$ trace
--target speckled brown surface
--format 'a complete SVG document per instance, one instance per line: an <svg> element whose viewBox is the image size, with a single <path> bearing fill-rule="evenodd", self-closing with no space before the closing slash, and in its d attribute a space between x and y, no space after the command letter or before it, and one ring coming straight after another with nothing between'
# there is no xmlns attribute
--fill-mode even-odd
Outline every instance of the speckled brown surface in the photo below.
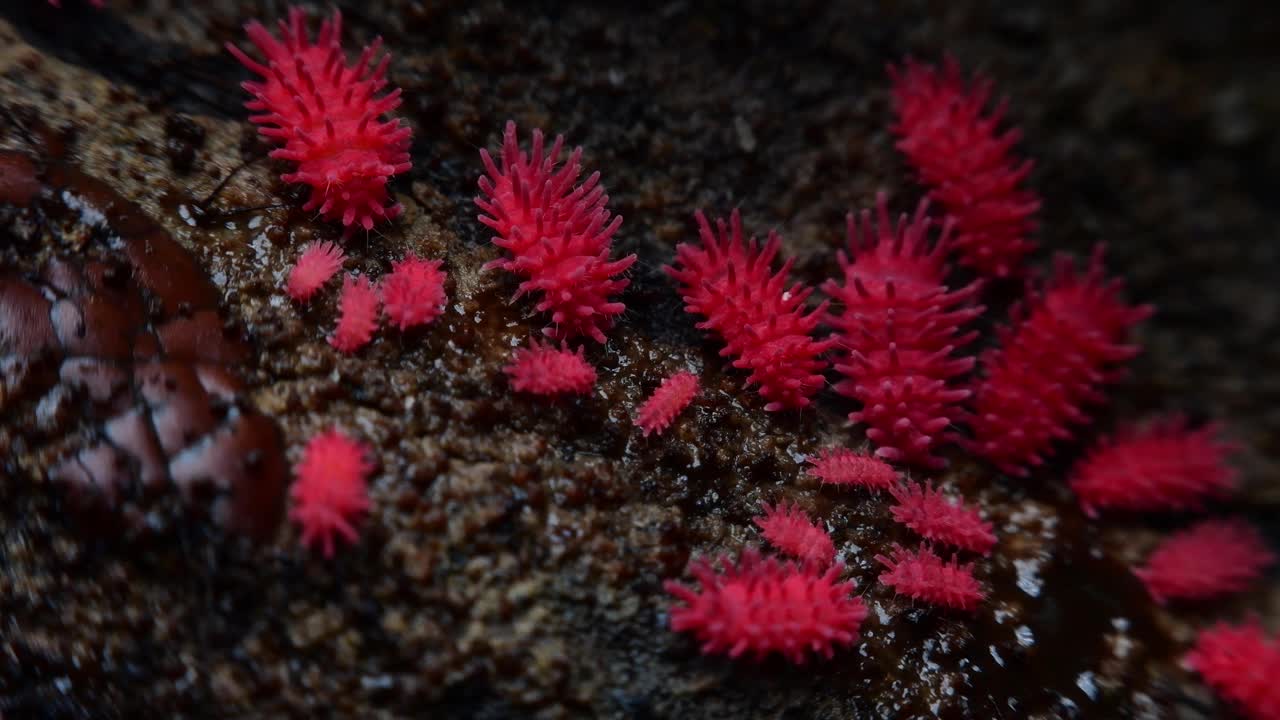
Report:
<svg viewBox="0 0 1280 720"><path fill-rule="evenodd" d="M1102 238L1132 297L1160 307L1139 335L1147 349L1097 426L1168 408L1221 419L1242 442L1243 494L1217 510L1273 519L1280 504L1280 221L1269 184L1280 172L1280 62L1268 41L1279 29L1276 11L1200 4L1082 3L1063 16L1031 3L794 4L670 3L643 14L579 6L406 2L346 5L348 48L384 34L414 133L414 170L394 183L406 217L347 243L350 269L380 275L407 250L446 260L450 310L435 326L405 335L385 331L354 357L339 356L326 343L337 301L333 287L303 310L287 302L282 280L300 244L339 233L295 210L301 194L284 186L240 110L242 72L220 48L247 18L279 16L283 3L115 1L105 14L65 0L61 13L32 1L0 10L0 148L49 159L35 126L48 126L68 164L112 187L188 250L218 291L217 313L253 353L241 367L248 404L278 424L291 461L309 433L337 422L375 447L374 509L360 544L327 563L300 550L290 526L256 546L175 505L155 533L96 532L72 517L41 463L81 420L47 413L48 427L30 428L40 398L5 399L0 492L0 712L6 717L608 717L625 718L1204 717L1220 711L1175 665L1194 625L1258 608L1275 628L1280 594L1263 589L1209 610L1155 610L1123 567L1180 520L1084 522L1060 486L1074 447L1027 483L1009 482L958 455L943 482L982 506L1002 537L993 559L979 566L993 598L974 618L911 607L875 583L874 553L905 535L890 522L884 501L820 488L798 471L800 458L823 444L859 440L840 420L849 408L828 393L813 413L767 416L684 315L660 267L692 232L691 210L742 207L748 229L780 228L801 277L814 283L831 272L843 214L885 188L904 209L918 196L890 143L884 62L910 52L934 59L946 50L996 79L1038 165L1032 181L1045 198L1043 247L1080 253ZM549 405L510 394L500 370L511 347L543 323L510 297L510 279L478 271L495 254L471 204L480 146L493 146L505 118L567 134L603 178L624 221L617 248L639 254L625 318L605 346L588 349L602 377L595 396ZM761 500L791 499L824 518L873 612L857 648L811 670L700 657L690 641L666 632L661 579L681 574L689 556L759 541L750 519ZM34 221L33 209L0 212L2 271L35 282L56 226L82 259L118 253L109 233ZM681 367L700 371L708 390L663 439L642 439L629 422L635 406L662 377ZM0 197L30 195L0 172ZM57 193L36 207L67 205ZM998 294L987 327L1003 313Z"/></svg>

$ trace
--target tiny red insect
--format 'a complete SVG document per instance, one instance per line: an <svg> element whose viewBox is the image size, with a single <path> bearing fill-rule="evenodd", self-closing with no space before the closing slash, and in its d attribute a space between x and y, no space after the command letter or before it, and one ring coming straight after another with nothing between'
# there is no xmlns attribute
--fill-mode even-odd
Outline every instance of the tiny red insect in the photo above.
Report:
<svg viewBox="0 0 1280 720"><path fill-rule="evenodd" d="M638 411L634 424L641 429L643 436L647 437L651 433L662 434L678 414L685 409L699 392L700 384L697 376L689 372L678 372L665 379Z"/></svg>
<svg viewBox="0 0 1280 720"><path fill-rule="evenodd" d="M301 543L305 546L319 544L326 558L333 556L335 536L340 536L353 544L357 539L354 522L370 508L365 480L373 468L368 447L349 437L335 427L312 437L304 448L301 460L295 468L296 480L291 490L294 505L289 516L302 527Z"/></svg>
<svg viewBox="0 0 1280 720"><path fill-rule="evenodd" d="M947 563L926 546L911 552L895 544L891 552L891 556L877 555L875 559L889 570L879 576L880 582L895 589L897 593L933 604L964 610L974 610L986 596L972 573L973 563L959 564L954 557Z"/></svg>
<svg viewBox="0 0 1280 720"><path fill-rule="evenodd" d="M795 505L783 502L777 505L762 504L764 515L755 518L754 522L760 529L766 540L786 554L804 563L825 569L835 560L835 549L832 539L828 533Z"/></svg>
<svg viewBox="0 0 1280 720"><path fill-rule="evenodd" d="M529 346L516 349L511 363L504 368L515 391L544 395L585 394L590 392L596 381L596 370L584 359L582 346L573 353L563 346L559 348L530 339Z"/></svg>
<svg viewBox="0 0 1280 720"><path fill-rule="evenodd" d="M747 653L757 660L776 652L796 664L805 664L809 652L830 659L836 647L852 645L868 612L860 598L854 595L855 581L837 581L844 568L839 562L822 571L771 558L763 559L754 548L748 548L737 561L721 555L715 568L705 557L692 562L689 569L699 586L696 590L674 581L665 581L664 588L684 604L670 609L671 629L677 632L692 632L700 642L703 654L724 653L735 659Z"/></svg>
<svg viewBox="0 0 1280 720"><path fill-rule="evenodd" d="M874 491L887 490L898 484L898 474L891 466L874 456L844 448L824 448L815 455L808 458L809 463L808 474L819 479L824 484L858 486Z"/></svg>

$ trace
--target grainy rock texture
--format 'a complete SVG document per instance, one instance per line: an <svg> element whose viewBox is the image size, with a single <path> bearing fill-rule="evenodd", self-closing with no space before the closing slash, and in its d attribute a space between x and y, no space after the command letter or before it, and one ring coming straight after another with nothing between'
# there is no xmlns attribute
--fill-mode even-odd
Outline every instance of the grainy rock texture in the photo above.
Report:
<svg viewBox="0 0 1280 720"><path fill-rule="evenodd" d="M1226 712L1177 663L1196 626L1256 609L1276 628L1280 594L1267 587L1213 608L1155 608L1126 567L1186 518L1084 520L1061 482L1078 445L1027 481L1012 481L952 449L951 469L934 480L980 507L1001 538L991 558L977 564L991 598L974 616L915 607L876 582L875 554L912 536L891 522L887 498L823 488L803 473L803 457L826 445L863 443L843 419L852 407L829 391L805 413L769 413L694 327L660 268L693 233L692 211L741 209L750 232L779 227L799 278L815 285L833 273L845 215L886 189L896 210L912 208L920 193L892 147L885 63L910 54L933 60L947 53L994 78L1037 166L1031 182L1045 199L1039 266L1056 250L1083 255L1097 240L1109 241L1108 267L1129 280L1129 297L1159 307L1138 335L1146 349L1082 443L1123 420L1173 408L1222 421L1241 442L1242 494L1212 510L1274 520L1280 497L1280 227L1272 182L1280 173L1280 66L1274 45L1280 13L1245 3L1027 3L665 3L644 12L595 8L593 3L343 2L348 49L384 35L414 133L413 170L391 184L406 215L346 241L347 269L379 277L408 252L445 260L449 309L434 325L402 334L386 328L351 357L330 348L338 282L301 307L284 294L284 278L302 244L342 233L300 211L302 189L286 186L242 109L245 72L222 48L248 19L282 17L284 3L113 0L107 9L23 0L0 8L0 151L0 258L0 327L26 327L7 309L53 303L58 262L102 270L89 296L138 292L145 310L123 304L134 352L151 330L203 310L218 327L203 347L243 347L248 356L209 361L236 374L182 422L154 418L156 435L199 448L242 414L266 421L205 455L201 478L277 472L314 432L336 424L372 445L378 462L361 543L327 562L303 550L287 524L261 544L244 538L217 482L206 492L155 491L127 498L127 524L80 515L53 470L104 432L85 389L0 335L0 715L9 718L283 717L940 718L1214 717ZM603 178L623 223L616 253L637 253L625 315L606 343L587 348L601 378L593 395L550 403L512 393L501 371L512 349L545 324L526 301L510 302L514 280L479 268L498 254L472 206L480 147L494 148L505 120L566 134ZM751 521L762 501L790 500L824 521L871 611L857 647L809 669L701 657L690 639L668 633L662 579L681 576L689 557L761 542ZM144 227L162 234L215 292L205 307L170 308L129 254ZM642 438L631 416L661 379L682 368L700 373L705 391L662 437ZM1003 319L1017 286L990 291L983 335ZM196 391L175 375L158 386L183 399ZM252 445L279 432L280 446Z"/></svg>

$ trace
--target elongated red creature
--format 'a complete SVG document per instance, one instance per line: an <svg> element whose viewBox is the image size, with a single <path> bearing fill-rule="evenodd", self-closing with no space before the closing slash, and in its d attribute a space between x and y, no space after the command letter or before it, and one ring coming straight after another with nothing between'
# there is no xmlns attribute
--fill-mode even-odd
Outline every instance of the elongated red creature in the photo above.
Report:
<svg viewBox="0 0 1280 720"><path fill-rule="evenodd" d="M970 404L973 439L965 445L1009 474L1024 476L1053 452L1053 442L1071 437L1074 428L1090 422L1090 409L1106 400L1105 385L1122 374L1123 364L1138 354L1141 348L1128 342L1131 328L1154 312L1150 306L1129 304L1121 297L1123 281L1104 277L1103 247L1098 245L1085 271L1080 272L1067 256L1057 256L1051 278L1040 289L1033 289L1013 314L1013 323L998 332L998 346L984 354Z"/></svg>
<svg viewBox="0 0 1280 720"><path fill-rule="evenodd" d="M678 414L686 408L700 390L700 383L697 376L689 372L678 372L665 379L638 411L634 424L642 430L642 434L646 437L651 433L662 434Z"/></svg>
<svg viewBox="0 0 1280 720"><path fill-rule="evenodd" d="M1269 638L1256 617L1241 625L1218 624L1200 632L1191 651L1186 657L1185 664L1201 676L1218 695L1241 712L1249 720L1274 720L1280 717L1280 684L1277 679L1280 668L1280 642L1273 636Z"/></svg>
<svg viewBox="0 0 1280 720"><path fill-rule="evenodd" d="M811 464L806 473L817 478L824 484L861 487L876 492L890 489L898 483L898 474L893 468L878 457L844 448L823 448L815 455L811 456L806 460Z"/></svg>
<svg viewBox="0 0 1280 720"><path fill-rule="evenodd" d="M753 520L769 543L786 554L804 563L813 564L820 568L826 568L834 561L835 555L834 543L827 531L818 525L802 510L795 505L783 502L776 505L762 504L764 514Z"/></svg>
<svg viewBox="0 0 1280 720"><path fill-rule="evenodd" d="M341 352L351 354L369 342L376 331L380 302L380 298L377 287L364 276L345 275L339 304L340 316L334 332L330 339L330 344Z"/></svg>
<svg viewBox="0 0 1280 720"><path fill-rule="evenodd" d="M515 122L506 123L502 151L497 163L484 148L480 152L486 173L477 180L481 194L474 201L483 214L477 219L497 233L492 241L509 254L484 266L510 271L523 278L515 297L538 293L537 311L551 314L551 324L542 331L550 338L564 340L583 335L601 343L626 306L615 298L631 281L619 276L637 260L634 254L615 260L611 258L612 238L622 224L621 216L612 216L606 206L608 198L596 172L581 184L575 184L581 172L582 148L576 148L563 165L559 165L564 138L558 135L550 149L544 152L543 132L534 129L529 153L520 151Z"/></svg>
<svg viewBox="0 0 1280 720"><path fill-rule="evenodd" d="M892 486L890 492L898 503L890 510L896 521L910 528L928 541L942 543L985 555L989 553L997 541L991 524L983 520L976 509L954 500L949 499L927 482L923 484L909 483Z"/></svg>
<svg viewBox="0 0 1280 720"><path fill-rule="evenodd" d="M1154 550L1144 566L1134 570L1155 600L1162 604L1170 600L1204 600L1245 591L1262 576L1265 570L1276 562L1276 555L1268 547L1262 535L1256 528L1240 520L1209 519L1169 537Z"/></svg>
<svg viewBox="0 0 1280 720"><path fill-rule="evenodd" d="M326 219L339 221L349 229L359 226L369 231L375 222L395 218L403 209L391 201L386 185L389 178L411 169L409 151L411 130L396 119L382 119L400 104L400 89L377 96L386 86L390 55L381 55L381 38L366 46L355 65L347 64L340 43L343 19L338 11L322 23L315 42L307 35L304 10L293 6L279 26L279 40L256 20L244 26L249 39L261 51L266 63L259 63L233 44L227 43L227 50L263 80L242 85L255 98L246 103L262 136L282 145L270 156L296 163L296 171L280 176L284 181L308 184L313 189L303 209L316 211Z"/></svg>
<svg viewBox="0 0 1280 720"><path fill-rule="evenodd" d="M664 582L664 588L681 603L670 610L671 629L677 632L691 632L699 640L703 654L722 653L734 658L746 655L759 660L774 652L797 664L804 664L810 655L832 658L835 648L852 645L868 612L861 599L854 594L854 580L839 581L844 566L837 563L822 571L771 558L764 559L751 547L736 561L723 555L714 566L705 558L691 562L690 571L699 585L695 589L673 581Z"/></svg>
<svg viewBox="0 0 1280 720"><path fill-rule="evenodd" d="M954 556L948 563L926 546L911 551L895 545L889 556L877 555L875 559L888 569L880 575L880 582L892 588L899 594L932 604L963 610L973 611L985 597L985 593L972 574L973 563L959 564Z"/></svg>
<svg viewBox="0 0 1280 720"><path fill-rule="evenodd" d="M1035 217L1040 207L1040 199L1023 185L1033 166L1032 160L1017 159L1011 151L1022 135L1017 129L999 130L1007 104L1002 100L991 112L986 111L992 90L991 80L982 77L967 85L956 62L949 58L942 69L908 59L901 68L890 66L889 73L893 83L892 97L897 119L892 131L899 137L897 145L929 189L929 195L954 219L958 229L953 248L960 253L962 263L990 276L1004 277L1022 274L1024 257L1036 247L1029 237L1036 227Z"/></svg>
<svg viewBox="0 0 1280 720"><path fill-rule="evenodd" d="M558 348L548 343L542 343L531 339L528 346L519 348L514 352L511 363L503 369L510 379L512 388L519 392L553 396L567 394L583 395L590 392L597 379L596 370L584 359L582 346L575 353L563 345Z"/></svg>
<svg viewBox="0 0 1280 720"><path fill-rule="evenodd" d="M809 406L812 396L825 384L822 372L828 365L822 355L836 343L834 339L816 340L811 334L826 315L827 302L806 313L805 301L813 290L797 283L788 289L785 283L793 260L789 260L775 273L770 266L780 247L780 239L774 231L762 247L753 239L744 242L739 212L735 208L728 223L718 219L714 230L701 210L695 214L701 241L698 245L682 243L676 248L676 260L664 270L677 282L687 312L704 317L697 327L715 332L726 344L720 355L737 357L732 366L751 372L746 384L759 386L759 393L766 401L766 412Z"/></svg>
<svg viewBox="0 0 1280 720"><path fill-rule="evenodd" d="M1085 512L1094 517L1101 510L1142 511L1184 511L1202 509L1204 501L1228 495L1237 486L1237 475L1227 459L1235 445L1218 438L1219 427L1211 425L1198 429L1188 429L1185 418L1177 415L1158 419L1144 426L1123 428L1116 436L1102 441L1077 463L1070 484Z"/></svg>
<svg viewBox="0 0 1280 720"><path fill-rule="evenodd" d="M329 241L311 243L304 247L296 263L288 275L286 289L291 298L299 302L306 302L340 270L345 260L345 254L339 246Z"/></svg>
<svg viewBox="0 0 1280 720"><path fill-rule="evenodd" d="M971 392L954 381L972 369L975 359L958 355L958 350L972 341L977 333L962 329L985 309L973 301L981 286L976 281L951 291L945 284L950 223L944 226L936 242L929 241L928 201L922 201L911 218L903 214L895 223L891 221L884 192L877 195L875 223L869 210L847 216L847 250L839 253L841 280L828 280L822 287L843 311L828 316L842 354L835 367L845 378L835 386L836 392L859 401L861 408L848 415L852 421L866 425L868 438L877 446L876 454L888 460L937 469L947 464L936 452L944 433L965 417L961 403Z"/></svg>
<svg viewBox="0 0 1280 720"><path fill-rule="evenodd" d="M368 447L363 443L351 438L336 427L312 436L309 440L295 469L297 478L291 490L293 504L289 516L302 527L302 545L310 546L318 544L327 558L333 555L335 538L339 536L354 544L358 536L355 523L369 508L366 481L373 468Z"/></svg>

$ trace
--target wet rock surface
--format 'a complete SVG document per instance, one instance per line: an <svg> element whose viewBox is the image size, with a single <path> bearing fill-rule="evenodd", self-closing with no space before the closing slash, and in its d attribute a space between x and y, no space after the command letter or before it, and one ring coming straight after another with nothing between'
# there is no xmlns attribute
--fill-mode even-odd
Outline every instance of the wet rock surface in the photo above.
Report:
<svg viewBox="0 0 1280 720"><path fill-rule="evenodd" d="M1272 517L1280 501L1279 298L1280 220L1265 188L1280 166L1280 110L1270 92L1280 68L1264 41L1276 18L1178 3L1153 16L1139 4L1087 3L1069 12L1031 4L870 6L670 3L645 14L552 3L541 7L401 2L346 7L348 49L384 34L414 132L414 170L392 184L407 212L400 222L347 241L348 270L379 276L408 251L446 261L450 305L435 325L403 335L383 329L363 351L345 357L327 345L338 298L332 286L305 307L289 303L282 281L300 246L341 232L307 216L240 112L239 72L219 47L260 11L231 1L178 10L156 3L117 3L105 16L67 0L62 14L37 2L0 13L0 148L20 153L0 156L0 333L6 358L0 494L0 712L13 717L435 716L440 717L1198 717L1218 712L1176 665L1195 625L1257 608L1275 625L1275 594L1264 589L1215 608L1158 610L1125 567L1182 519L1083 519L1061 481L1078 447L1028 481L1008 480L957 452L936 481L979 506L1001 537L992 557L977 564L991 600L973 617L910 605L876 582L875 553L914 539L890 520L886 498L823 488L802 472L802 457L827 444L862 442L842 419L851 408L831 393L805 414L769 414L696 330L661 270L677 242L693 238L692 210L742 208L749 231L778 227L804 281L831 276L844 213L886 188L901 211L919 196L891 147L884 62L911 52L931 59L946 51L993 76L1023 131L1045 205L1042 257L1110 240L1109 268L1127 277L1130 297L1159 306L1139 337L1147 349L1093 431L1160 409L1222 419L1243 443L1244 494L1217 510ZM616 252L638 252L624 318L606 345L587 349L601 379L593 396L550 404L511 393L501 372L511 350L544 324L524 302L510 302L514 281L478 269L497 254L472 207L480 146L493 147L506 118L568 135L602 177L624 222ZM227 513L206 522L188 501L122 500L152 531L100 533L68 509L75 495L47 481L68 448L89 453L91 429L131 465L121 484L145 489L148 468L173 480L201 475L182 462L192 434L226 443L206 458L268 462L228 428L247 416L278 424L290 460L310 434L335 423L372 445L378 464L362 543L326 563L300 549L287 525L258 546L223 531ZM667 632L661 579L681 575L690 555L736 550L760 539L751 522L761 501L791 500L825 522L872 612L857 647L811 669L703 658L688 639ZM681 368L700 372L706 390L662 438L643 438L630 422L635 408L662 378ZM182 418L139 443L137 416L111 403L122 386L153 416L169 407ZM139 260L127 239L157 232L172 242ZM984 330L1000 322L1017 288L996 288Z"/></svg>

